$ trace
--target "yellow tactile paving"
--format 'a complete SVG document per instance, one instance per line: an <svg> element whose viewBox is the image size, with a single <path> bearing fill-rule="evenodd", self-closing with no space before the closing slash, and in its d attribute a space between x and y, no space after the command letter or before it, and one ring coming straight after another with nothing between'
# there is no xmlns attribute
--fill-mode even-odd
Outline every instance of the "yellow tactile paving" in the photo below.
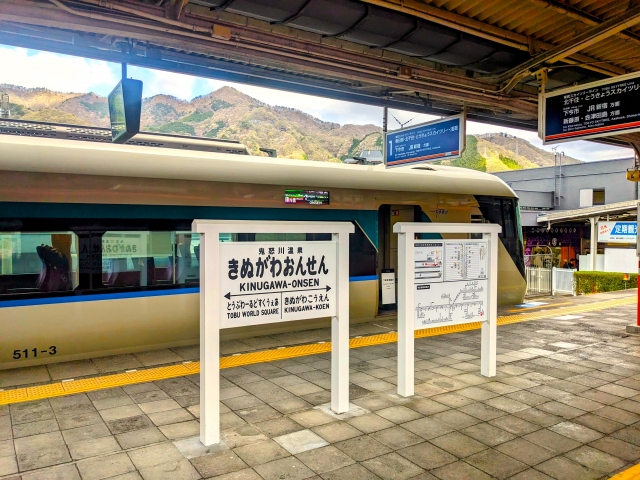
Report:
<svg viewBox="0 0 640 480"><path fill-rule="evenodd" d="M39 386L0 391L0 405L16 403L109 388L200 373L200 363L195 361L176 365L145 369L117 374ZM222 369L330 352L331 342L316 343L234 355L221 358L220 365ZM497 325L504 325L526 321L576 314L633 304L637 301L635 297L627 297L616 299L557 308L550 305L548 310L543 310L499 317ZM420 338L461 332L482 328L479 321L465 324L430 328L415 331L415 338ZM397 332L390 332L381 334L359 337L350 339L350 349L396 342ZM636 477L619 477L619 480L628 480ZM637 474L640 480L640 469Z"/></svg>
<svg viewBox="0 0 640 480"><path fill-rule="evenodd" d="M636 465L632 467L611 477L610 476L610 480L640 480L640 465Z"/></svg>

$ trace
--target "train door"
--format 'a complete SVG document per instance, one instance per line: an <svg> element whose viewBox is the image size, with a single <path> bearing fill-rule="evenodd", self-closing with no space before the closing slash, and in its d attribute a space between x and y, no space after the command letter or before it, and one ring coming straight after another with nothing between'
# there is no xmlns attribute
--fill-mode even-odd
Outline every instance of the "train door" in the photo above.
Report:
<svg viewBox="0 0 640 480"><path fill-rule="evenodd" d="M421 207L416 205L391 205L388 204L380 206L378 214L379 216L379 243L377 271L378 277L381 281L379 283L379 302L381 313L389 313L397 311L397 303L383 303L384 298L382 293L383 285L382 279L384 274L394 273L395 282L395 294L392 298L397 298L398 244L397 234L393 233L393 226L399 222L413 222L420 221Z"/></svg>

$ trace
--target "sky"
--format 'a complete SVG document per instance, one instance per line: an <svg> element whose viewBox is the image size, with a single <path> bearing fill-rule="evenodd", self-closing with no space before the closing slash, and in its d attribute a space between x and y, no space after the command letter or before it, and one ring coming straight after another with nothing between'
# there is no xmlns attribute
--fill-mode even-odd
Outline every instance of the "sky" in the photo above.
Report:
<svg viewBox="0 0 640 480"><path fill-rule="evenodd" d="M189 76L175 73L129 66L127 76L144 81L143 96L150 97L159 94L165 94L188 100L225 86L230 86L267 104L295 108L326 121L342 124L371 124L382 126L382 108L322 98L319 102L318 97L235 83ZM43 87L55 91L81 93L92 92L105 97L121 78L121 65L91 59L0 45L0 57L2 64L0 71L0 84L6 83L26 87ZM557 149L569 156L585 161L603 160L633 156L633 150L584 141L561 143ZM544 147L536 132L515 129L468 121L466 133L477 134L503 132L523 138L540 148L551 151L552 145ZM429 121L438 118L433 116L403 111L389 110L402 123L412 120L406 126ZM390 131L401 127L390 115L388 126Z"/></svg>

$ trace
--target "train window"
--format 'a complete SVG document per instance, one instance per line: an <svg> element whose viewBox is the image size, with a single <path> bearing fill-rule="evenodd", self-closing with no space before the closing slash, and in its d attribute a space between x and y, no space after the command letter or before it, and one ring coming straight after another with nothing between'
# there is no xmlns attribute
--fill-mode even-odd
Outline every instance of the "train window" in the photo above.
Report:
<svg viewBox="0 0 640 480"><path fill-rule="evenodd" d="M517 199L513 198L482 196L476 196L479 209L482 215L482 220L491 223L496 223L502 225L502 232L499 236L504 246L519 270L524 275L524 256L519 210Z"/></svg>
<svg viewBox="0 0 640 480"><path fill-rule="evenodd" d="M77 273L78 269L77 256L78 237L72 232L41 232L35 233L8 232L0 234L0 294L21 294L47 292L63 292L72 290L77 284Z"/></svg>

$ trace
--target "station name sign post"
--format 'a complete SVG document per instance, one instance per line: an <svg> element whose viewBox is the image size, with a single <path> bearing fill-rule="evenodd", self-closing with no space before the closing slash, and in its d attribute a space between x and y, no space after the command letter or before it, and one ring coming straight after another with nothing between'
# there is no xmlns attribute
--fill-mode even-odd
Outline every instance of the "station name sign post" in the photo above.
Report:
<svg viewBox="0 0 640 480"><path fill-rule="evenodd" d="M384 151L385 167L391 167L404 166L460 157L465 147L465 115L461 114L406 128L385 133Z"/></svg>
<svg viewBox="0 0 640 480"><path fill-rule="evenodd" d="M640 131L640 72L630 74L546 93L541 96L540 102L539 135L545 144L550 144L582 139L596 138Z"/></svg>
<svg viewBox="0 0 640 480"><path fill-rule="evenodd" d="M349 235L354 232L353 224L345 222L301 222L194 220L191 230L200 234L200 379L200 441L207 446L220 443L220 329L316 318L331 317L331 409L338 414L349 411ZM220 234L278 234L287 233L332 234L330 241L220 242Z"/></svg>
<svg viewBox="0 0 640 480"><path fill-rule="evenodd" d="M442 223L438 224L397 222L393 230L398 236L398 394L405 397L414 395L414 340L416 331L467 323L481 322L481 374L488 377L496 375L498 237L502 229L499 224ZM421 233L438 234L482 234L482 239L443 239L415 240L416 235Z"/></svg>

